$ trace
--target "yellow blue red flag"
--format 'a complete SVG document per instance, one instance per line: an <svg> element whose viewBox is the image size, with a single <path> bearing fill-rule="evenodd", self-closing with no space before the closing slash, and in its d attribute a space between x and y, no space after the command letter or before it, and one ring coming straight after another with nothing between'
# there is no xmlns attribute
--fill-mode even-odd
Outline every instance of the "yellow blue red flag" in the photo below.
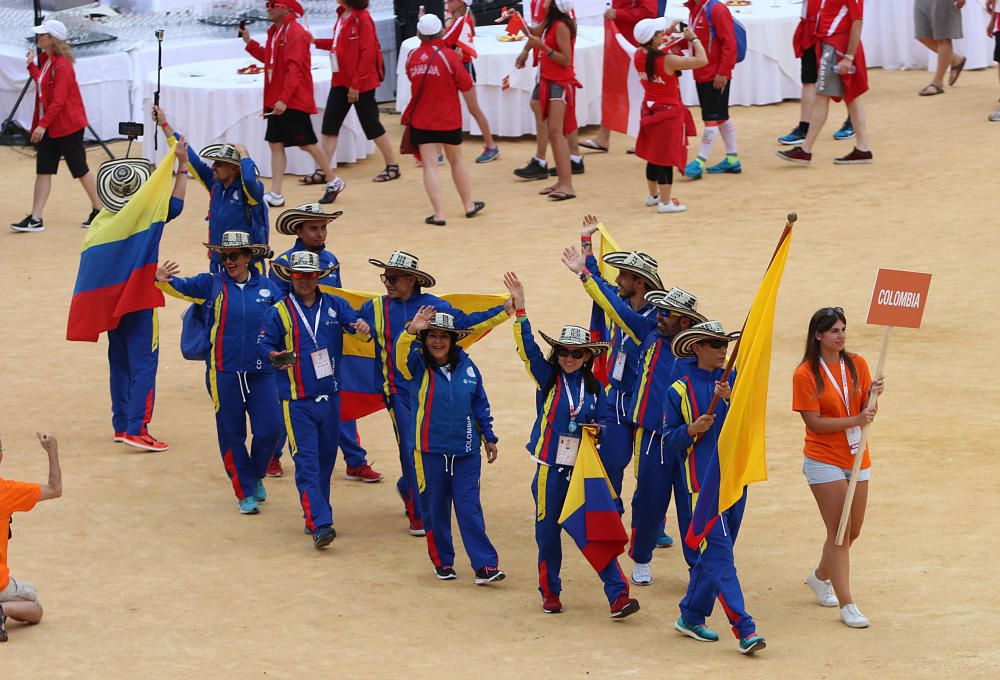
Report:
<svg viewBox="0 0 1000 680"><path fill-rule="evenodd" d="M598 223L597 228L601 235L599 251L597 255L600 276L606 281L613 282L617 277L618 269L603 261L603 257L610 252L619 252L619 246L603 223ZM592 312L590 326L591 341L598 342L611 342L614 329L613 323L603 309L595 301L592 305ZM608 385L607 355L606 353L594 359L593 372L596 378L604 385Z"/></svg>

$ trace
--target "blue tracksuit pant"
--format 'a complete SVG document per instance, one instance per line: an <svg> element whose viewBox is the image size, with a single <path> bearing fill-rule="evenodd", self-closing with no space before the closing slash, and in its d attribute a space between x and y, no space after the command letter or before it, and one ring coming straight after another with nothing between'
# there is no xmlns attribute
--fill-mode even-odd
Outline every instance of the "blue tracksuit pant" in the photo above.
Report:
<svg viewBox="0 0 1000 680"><path fill-rule="evenodd" d="M295 480L305 520L305 526L311 532L320 527L332 526L333 519L330 501L331 479L339 443L339 392L318 399L283 400L282 404L290 452L295 466Z"/></svg>
<svg viewBox="0 0 1000 680"><path fill-rule="evenodd" d="M206 385L216 405L215 418L220 449L225 469L231 481L237 498L242 499L253 495L256 480L264 478L269 463L282 436L281 409L277 395L274 373L218 372L209 368L206 373ZM246 445L248 415L253 436L249 452Z"/></svg>
<svg viewBox="0 0 1000 680"><path fill-rule="evenodd" d="M357 428L357 421L340 421L340 446L346 466L350 468L367 465L367 453L361 444ZM285 443L285 437L282 433L276 450L275 457L280 459Z"/></svg>
<svg viewBox="0 0 1000 680"><path fill-rule="evenodd" d="M414 461L414 454L415 444L412 440L413 433L407 431L406 424L413 423L412 412L412 407L407 393L402 391L392 396L387 407L391 417L398 446L401 469L401 476L397 481L397 491L403 499L407 516L412 520L421 520L422 515Z"/></svg>
<svg viewBox="0 0 1000 680"><path fill-rule="evenodd" d="M543 596L558 595L561 591L560 571L562 559L561 526L558 522L568 489L572 467L552 467L538 464L531 486L536 506L535 536L538 549L539 590ZM630 591L617 559L613 559L598 575L604 584L604 590L609 602L613 604L620 595Z"/></svg>
<svg viewBox="0 0 1000 680"><path fill-rule="evenodd" d="M110 372L110 389L113 427L115 432L136 435L144 433L153 413L155 398L155 382L158 363L158 325L155 308L128 313L122 317L117 328L108 332L108 357Z"/></svg>
<svg viewBox="0 0 1000 680"><path fill-rule="evenodd" d="M755 632L755 622L746 611L744 599L735 566L733 549L740 527L747 498L745 489L743 497L718 519L704 541L699 559L691 569L688 590L680 605L680 612L686 624L701 625L712 612L714 601L717 597L722 606L736 636L742 638Z"/></svg>
<svg viewBox="0 0 1000 680"><path fill-rule="evenodd" d="M658 537L663 528L665 514L669 506L672 492L679 501L688 495L683 477L684 470L678 459L666 449L666 444L659 434L639 427L636 432L635 449L635 460L637 484L632 501L632 532L630 554L634 562L644 564L651 562ZM690 505L683 502L675 502L682 545L691 519ZM690 567L698 560L698 552L683 544L684 554Z"/></svg>
<svg viewBox="0 0 1000 680"><path fill-rule="evenodd" d="M624 510L621 494L625 469L627 468L632 456L633 440L635 433L635 427L622 412L623 408L615 404L615 396L620 403L623 399L616 390L609 397L608 406L614 414L607 418L605 429L602 433L599 454L613 488L617 496L616 503L619 514L623 514Z"/></svg>
<svg viewBox="0 0 1000 680"><path fill-rule="evenodd" d="M452 538L451 513L453 504L461 537L473 569L498 566L498 555L486 533L484 514L480 499L480 480L482 461L481 455L448 456L437 454L420 454L420 466L417 470L418 483L421 488L419 497L430 559L435 567L454 566L455 552Z"/></svg>

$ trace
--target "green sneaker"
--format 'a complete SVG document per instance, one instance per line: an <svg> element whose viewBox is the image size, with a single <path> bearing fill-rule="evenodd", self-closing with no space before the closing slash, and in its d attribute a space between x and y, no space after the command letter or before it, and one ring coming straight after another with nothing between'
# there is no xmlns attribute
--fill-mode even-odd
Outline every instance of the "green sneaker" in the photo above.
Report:
<svg viewBox="0 0 1000 680"><path fill-rule="evenodd" d="M717 164L707 168L707 172L710 174L722 174L726 173L731 174L740 174L742 171L740 160L736 158L735 162L730 161L728 157Z"/></svg>
<svg viewBox="0 0 1000 680"><path fill-rule="evenodd" d="M739 639L739 650L741 654L751 655L766 648L766 643L763 637L754 633Z"/></svg>
<svg viewBox="0 0 1000 680"><path fill-rule="evenodd" d="M258 503L262 503L266 501L267 497L267 493L262 479L257 479L255 483L254 498Z"/></svg>
<svg viewBox="0 0 1000 680"><path fill-rule="evenodd" d="M718 641L719 637L717 633L706 626L702 624L696 625L690 625L684 622L683 617L679 617L674 626L676 631L700 641L704 641L711 642Z"/></svg>

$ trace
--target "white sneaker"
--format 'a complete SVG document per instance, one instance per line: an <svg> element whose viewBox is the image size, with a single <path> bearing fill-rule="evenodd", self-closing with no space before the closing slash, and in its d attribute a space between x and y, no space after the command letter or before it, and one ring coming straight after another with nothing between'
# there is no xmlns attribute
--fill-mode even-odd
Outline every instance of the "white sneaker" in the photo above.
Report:
<svg viewBox="0 0 1000 680"><path fill-rule="evenodd" d="M640 586L650 585L652 582L651 572L649 563L635 563L632 572L631 579L634 584Z"/></svg>
<svg viewBox="0 0 1000 680"><path fill-rule="evenodd" d="M648 207L658 206L659 202L659 194L655 195L657 196L649 195L645 198L645 205Z"/></svg>
<svg viewBox="0 0 1000 680"><path fill-rule="evenodd" d="M274 207L280 207L285 204L285 200L283 195L269 191L264 194L264 198L268 205Z"/></svg>
<svg viewBox="0 0 1000 680"><path fill-rule="evenodd" d="M672 198L667 204L659 202L657 206L657 213L677 213L686 211L686 205L682 204L676 199Z"/></svg>
<svg viewBox="0 0 1000 680"><path fill-rule="evenodd" d="M1000 122L1000 107L997 110L988 116L988 120L992 122Z"/></svg>
<svg viewBox="0 0 1000 680"><path fill-rule="evenodd" d="M869 626L869 621L854 603L849 603L840 609L840 617L844 624L853 628L865 628Z"/></svg>
<svg viewBox="0 0 1000 680"><path fill-rule="evenodd" d="M831 607L838 606L839 602L831 583L829 580L822 580L817 577L814 570L807 577L805 584L810 587L815 594L819 605L825 607Z"/></svg>

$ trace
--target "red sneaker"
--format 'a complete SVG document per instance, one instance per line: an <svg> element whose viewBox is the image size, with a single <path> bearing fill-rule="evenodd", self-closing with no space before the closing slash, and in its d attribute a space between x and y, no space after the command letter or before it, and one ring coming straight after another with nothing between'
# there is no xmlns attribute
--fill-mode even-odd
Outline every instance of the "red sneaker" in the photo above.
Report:
<svg viewBox="0 0 1000 680"><path fill-rule="evenodd" d="M610 611L610 617L614 619L619 619L624 618L636 612L640 609L639 604L637 600L629 597L628 593L622 593L611 606Z"/></svg>
<svg viewBox="0 0 1000 680"><path fill-rule="evenodd" d="M283 477L284 472L279 458L273 457L270 462L266 471L266 477Z"/></svg>
<svg viewBox="0 0 1000 680"><path fill-rule="evenodd" d="M812 154L803 150L801 146L797 146L791 149L775 152L778 157L790 162L801 165L809 165L811 162Z"/></svg>
<svg viewBox="0 0 1000 680"><path fill-rule="evenodd" d="M114 432L113 443L122 443L126 436L126 432Z"/></svg>
<svg viewBox="0 0 1000 680"><path fill-rule="evenodd" d="M558 595L550 595L548 596L544 596L542 606L544 612L549 614L560 613L562 610L562 605Z"/></svg>
<svg viewBox="0 0 1000 680"><path fill-rule="evenodd" d="M365 464L360 466L352 467L347 467L345 477L346 480L353 481L360 481L370 483L374 483L380 481L383 477L383 475L372 469L370 465Z"/></svg>
<svg viewBox="0 0 1000 680"><path fill-rule="evenodd" d="M423 525L422 520L418 519L410 519L409 535L417 537L422 537L426 535L426 532Z"/></svg>
<svg viewBox="0 0 1000 680"><path fill-rule="evenodd" d="M122 440L123 443L133 447L152 452L162 452L168 450L169 447L167 443L159 441L149 434L145 433L140 435L133 435L125 434Z"/></svg>

